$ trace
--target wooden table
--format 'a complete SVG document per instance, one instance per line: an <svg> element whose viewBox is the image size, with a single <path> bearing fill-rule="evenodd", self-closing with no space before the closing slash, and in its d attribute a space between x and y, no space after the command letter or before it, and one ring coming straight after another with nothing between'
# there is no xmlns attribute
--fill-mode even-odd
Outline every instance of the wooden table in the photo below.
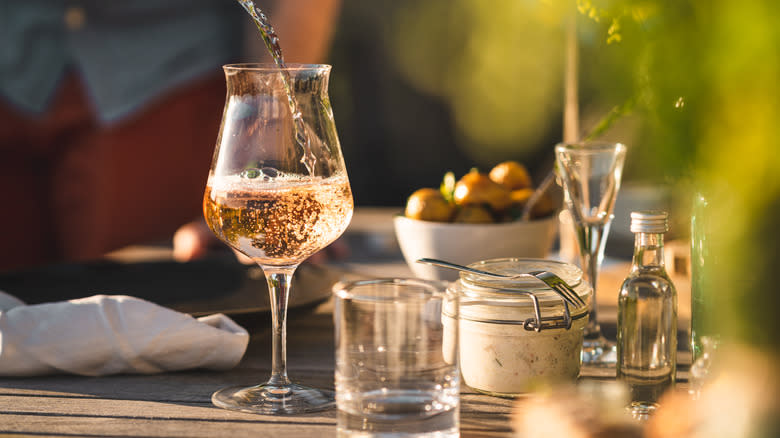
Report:
<svg viewBox="0 0 780 438"><path fill-rule="evenodd" d="M103 377L52 376L29 378L0 378L0 432L14 436L201 437L229 436L233 438L266 436L283 437L321 437L336 436L336 410L300 416L265 416L233 412L214 407L210 402L211 393L225 386L261 383L270 375L270 323L267 315L252 314L238 319L252 334L246 356L236 368L227 372L190 371L152 375L126 375ZM316 306L292 310L288 322L288 369L292 379L316 386L333 388L333 326L330 301L326 301ZM463 437L512 437L510 418L514 400L478 394L464 387L462 392L461 429ZM339 266L368 276L409 275L408 268L397 258L381 256L375 261L365 259ZM581 379L610 380L614 371L583 368ZM679 360L682 364L680 376L684 381L687 357L683 354ZM375 227L373 211L364 216ZM356 233L362 232L359 214Z"/></svg>

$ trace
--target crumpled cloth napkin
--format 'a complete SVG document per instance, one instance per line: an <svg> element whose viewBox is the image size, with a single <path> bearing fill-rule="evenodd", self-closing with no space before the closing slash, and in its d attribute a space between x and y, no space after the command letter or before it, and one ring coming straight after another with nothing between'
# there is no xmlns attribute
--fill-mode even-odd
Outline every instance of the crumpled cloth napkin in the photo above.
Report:
<svg viewBox="0 0 780 438"><path fill-rule="evenodd" d="M246 349L249 338L248 332L222 313L196 318L135 297L116 295L100 295L74 300L34 305L26 305L14 297L0 291L0 376L28 376L61 373L95 376L123 373L152 373L197 368L224 370L235 366L241 359Z"/></svg>

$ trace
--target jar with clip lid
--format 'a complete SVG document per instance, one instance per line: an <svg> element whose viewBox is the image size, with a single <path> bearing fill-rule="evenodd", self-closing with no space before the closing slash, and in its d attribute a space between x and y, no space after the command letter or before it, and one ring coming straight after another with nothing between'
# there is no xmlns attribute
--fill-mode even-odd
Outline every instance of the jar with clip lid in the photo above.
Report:
<svg viewBox="0 0 780 438"><path fill-rule="evenodd" d="M562 297L540 280L532 276L509 278L494 278L461 271L459 280L449 286L459 296L460 310L456 321L444 307L445 336L459 332L461 371L464 383L477 391L502 396L514 396L527 392L540 382L573 381L579 376L584 328L588 320L588 305L576 307L567 304ZM574 265L551 260L504 258L477 262L468 266L484 271L510 276L538 271L552 272L566 282L587 305L593 293L590 285L582 279L582 271Z"/></svg>

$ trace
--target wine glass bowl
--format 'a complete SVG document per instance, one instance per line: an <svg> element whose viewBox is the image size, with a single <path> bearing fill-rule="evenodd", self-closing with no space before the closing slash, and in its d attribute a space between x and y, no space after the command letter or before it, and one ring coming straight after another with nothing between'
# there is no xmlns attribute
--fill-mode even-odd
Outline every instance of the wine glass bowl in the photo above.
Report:
<svg viewBox="0 0 780 438"><path fill-rule="evenodd" d="M230 387L216 392L211 398L215 405L228 409L267 414L294 414L321 410L334 406L334 391L311 388L294 383L286 375L286 313L292 275L300 263L335 240L345 231L353 213L353 199L327 93L330 66L295 64L280 67L273 64L237 64L224 66L227 84L226 101L203 202L204 216L209 227L220 240L254 260L263 270L268 282L273 325L272 375L266 383L248 387Z"/></svg>
<svg viewBox="0 0 780 438"><path fill-rule="evenodd" d="M575 221L584 222L606 222L610 220L621 181L623 163L625 156L625 146L619 143L582 143L578 144L560 144L556 146L556 156L559 167L558 174L562 179L565 191L566 203Z"/></svg>
<svg viewBox="0 0 780 438"><path fill-rule="evenodd" d="M585 277L593 286L593 296L589 322L586 327L582 358L584 363L595 365L613 365L616 359L614 345L602 336L597 317L596 285L605 245L613 215L614 204L619 190L626 151L625 145L618 143L583 142L570 144L562 143L555 146L557 168L557 172L564 189L565 205L572 217L580 252L580 262Z"/></svg>

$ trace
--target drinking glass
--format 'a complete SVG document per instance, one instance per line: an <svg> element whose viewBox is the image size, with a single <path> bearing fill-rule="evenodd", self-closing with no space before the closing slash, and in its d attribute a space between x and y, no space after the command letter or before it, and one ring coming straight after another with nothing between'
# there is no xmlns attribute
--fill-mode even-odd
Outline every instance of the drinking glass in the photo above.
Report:
<svg viewBox="0 0 780 438"><path fill-rule="evenodd" d="M616 362L615 345L603 338L597 317L597 278L603 258L604 248L612 219L615 200L620 186L626 147L620 143L585 142L572 144L562 143L555 147L558 174L563 184L565 204L571 215L579 246L581 266L585 277L593 287L589 322L585 329L582 359L584 363L594 365L610 365Z"/></svg>
<svg viewBox="0 0 780 438"><path fill-rule="evenodd" d="M396 278L337 283L334 287L334 315L336 362L335 372L337 407L337 437L425 437L454 438L459 436L459 390L458 293L444 282Z"/></svg>
<svg viewBox="0 0 780 438"><path fill-rule="evenodd" d="M268 283L272 317L272 375L266 383L248 387L232 387L219 390L212 397L213 404L227 409L266 414L292 414L322 410L334 406L334 391L310 388L293 382L288 378L286 368L286 316L292 276L300 263L338 238L346 228L353 213L353 201L327 92L330 66L291 64L281 68L271 64L238 64L224 66L227 84L226 103L204 197L204 215L210 228L218 238L255 261L263 270Z"/></svg>

